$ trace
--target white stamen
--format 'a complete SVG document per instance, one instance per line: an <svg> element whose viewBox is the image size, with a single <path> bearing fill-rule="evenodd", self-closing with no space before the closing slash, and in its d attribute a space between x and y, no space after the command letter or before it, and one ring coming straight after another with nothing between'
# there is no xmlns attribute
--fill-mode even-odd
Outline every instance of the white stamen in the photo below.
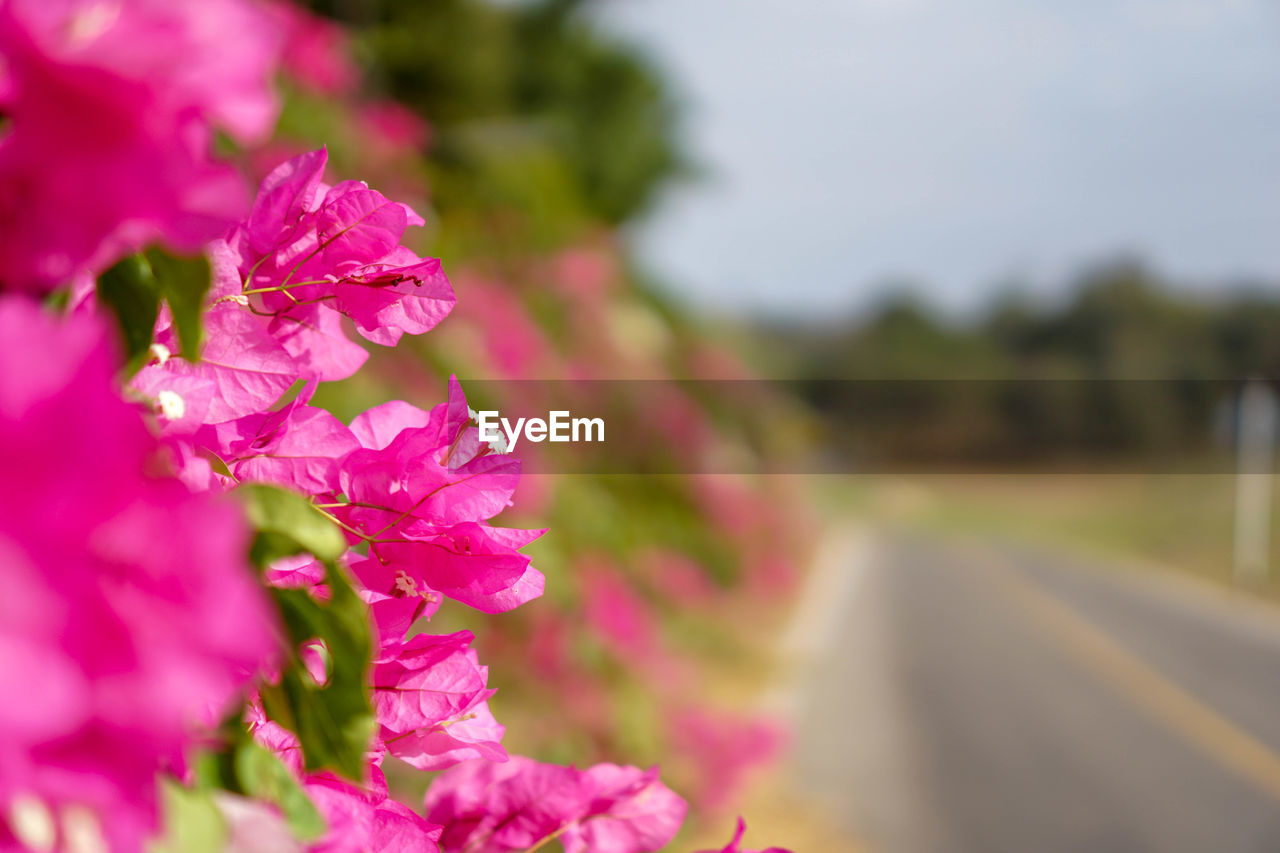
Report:
<svg viewBox="0 0 1280 853"><path fill-rule="evenodd" d="M498 431L497 438L488 442L490 447L498 453L505 454L509 451L508 438L500 431Z"/></svg>
<svg viewBox="0 0 1280 853"><path fill-rule="evenodd" d="M161 414L167 419L172 421L181 419L185 413L185 403L182 397L172 390L165 389L160 391L157 396L157 401Z"/></svg>
<svg viewBox="0 0 1280 853"><path fill-rule="evenodd" d="M88 808L72 806L64 811L62 823L64 841L66 853L110 853L98 819Z"/></svg>
<svg viewBox="0 0 1280 853"><path fill-rule="evenodd" d="M113 26L119 16L121 10L119 2L99 2L74 14L67 23L69 40L77 45L83 45L95 40Z"/></svg>
<svg viewBox="0 0 1280 853"><path fill-rule="evenodd" d="M37 797L27 794L20 794L13 799L9 806L9 824L18 841L26 847L39 853L53 850L56 840L56 828L52 814L47 806Z"/></svg>
<svg viewBox="0 0 1280 853"><path fill-rule="evenodd" d="M247 307L250 303L248 295L242 294L233 294L226 297L228 300L238 305Z"/></svg>
<svg viewBox="0 0 1280 853"><path fill-rule="evenodd" d="M151 354L157 361L160 365L164 364L171 358L172 354L168 347L160 343L152 343L149 349Z"/></svg>

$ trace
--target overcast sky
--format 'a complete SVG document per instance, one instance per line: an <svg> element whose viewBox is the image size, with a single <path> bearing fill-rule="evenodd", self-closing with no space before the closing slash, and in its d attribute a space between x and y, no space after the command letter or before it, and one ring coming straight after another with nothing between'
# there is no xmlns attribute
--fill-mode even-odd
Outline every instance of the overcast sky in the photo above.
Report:
<svg viewBox="0 0 1280 853"><path fill-rule="evenodd" d="M695 302L732 310L831 312L865 306L885 279L907 277L923 282L926 295L949 308L972 308L990 293L994 282L1022 276L1049 292L1083 263L1125 252L1140 253L1165 273L1190 282L1243 276L1280 277L1280 11L1272 0L606 0L609 22L662 59L688 103L689 146L710 174L700 185L671 197L639 236L649 264Z"/></svg>

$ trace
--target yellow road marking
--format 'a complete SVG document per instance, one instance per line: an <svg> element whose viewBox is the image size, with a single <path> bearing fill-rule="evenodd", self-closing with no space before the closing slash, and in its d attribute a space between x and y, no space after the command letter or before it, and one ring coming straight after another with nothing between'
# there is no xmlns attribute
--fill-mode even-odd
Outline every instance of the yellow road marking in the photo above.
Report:
<svg viewBox="0 0 1280 853"><path fill-rule="evenodd" d="M1129 652L1061 601L1006 562L994 557L983 562L1004 588L1034 617L1037 623L1085 666L1104 678L1136 705L1224 767L1239 774L1276 799L1280 801L1280 755Z"/></svg>

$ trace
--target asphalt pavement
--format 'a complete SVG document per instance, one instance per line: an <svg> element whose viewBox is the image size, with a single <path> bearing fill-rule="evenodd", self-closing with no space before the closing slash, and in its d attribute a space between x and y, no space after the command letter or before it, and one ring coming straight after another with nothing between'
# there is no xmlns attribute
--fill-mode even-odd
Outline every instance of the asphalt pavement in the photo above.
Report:
<svg viewBox="0 0 1280 853"><path fill-rule="evenodd" d="M991 542L883 533L859 559L836 567L828 618L796 694L795 771L798 784L874 851L917 853L1115 853L1135 851L1166 853L1278 853L1280 849L1280 610L1166 574L1120 568L1101 561Z"/></svg>

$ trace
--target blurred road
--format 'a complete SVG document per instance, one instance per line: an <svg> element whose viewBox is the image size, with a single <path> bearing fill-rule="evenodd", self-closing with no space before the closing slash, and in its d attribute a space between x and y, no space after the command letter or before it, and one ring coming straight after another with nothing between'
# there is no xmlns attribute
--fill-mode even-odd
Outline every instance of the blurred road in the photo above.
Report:
<svg viewBox="0 0 1280 853"><path fill-rule="evenodd" d="M1081 560L982 542L947 542L885 533L868 552L840 568L839 595L795 702L797 781L877 851L982 853L1280 851L1280 615L1263 605L1159 574L1086 565Z"/></svg>

